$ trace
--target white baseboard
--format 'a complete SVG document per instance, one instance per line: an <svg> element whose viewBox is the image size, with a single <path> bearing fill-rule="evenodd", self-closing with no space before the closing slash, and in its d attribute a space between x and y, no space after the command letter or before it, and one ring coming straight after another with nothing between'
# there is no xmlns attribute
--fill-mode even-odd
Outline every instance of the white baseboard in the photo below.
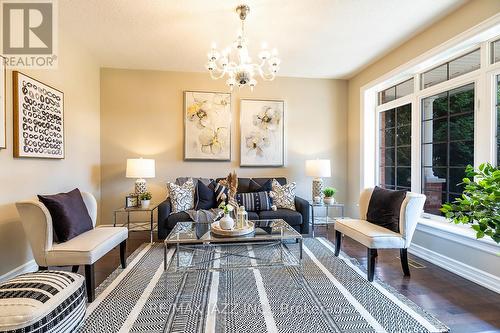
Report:
<svg viewBox="0 0 500 333"><path fill-rule="evenodd" d="M500 294L500 277L491 274L453 259L431 250L425 248L416 244L410 244L409 252L414 255L432 263L440 267L471 281Z"/></svg>
<svg viewBox="0 0 500 333"><path fill-rule="evenodd" d="M17 267L10 271L0 276L0 282L8 280L13 278L19 275L24 273L36 271L38 269L38 265L36 263L34 259L33 259L22 265Z"/></svg>

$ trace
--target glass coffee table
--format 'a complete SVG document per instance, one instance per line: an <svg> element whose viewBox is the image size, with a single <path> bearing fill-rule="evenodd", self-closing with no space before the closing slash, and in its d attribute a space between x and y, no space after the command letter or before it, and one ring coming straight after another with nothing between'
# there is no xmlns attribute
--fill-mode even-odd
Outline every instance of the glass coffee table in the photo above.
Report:
<svg viewBox="0 0 500 333"><path fill-rule="evenodd" d="M211 232L211 223L191 222L178 222L164 241L164 270L168 268L167 253L169 247L174 246L175 252L172 264L175 259L175 271L207 270L218 270L238 268L246 268L268 266L302 266L302 235L281 219L271 220L252 220L255 225L255 231L248 235L232 237L220 237Z"/></svg>

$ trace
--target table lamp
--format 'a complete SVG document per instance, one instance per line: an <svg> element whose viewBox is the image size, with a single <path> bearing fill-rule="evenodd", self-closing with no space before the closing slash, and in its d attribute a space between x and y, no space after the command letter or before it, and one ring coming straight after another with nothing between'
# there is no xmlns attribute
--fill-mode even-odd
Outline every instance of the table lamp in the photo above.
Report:
<svg viewBox="0 0 500 333"><path fill-rule="evenodd" d="M331 177L331 169L330 160L320 159L314 160L306 160L306 176L314 177L312 183L312 197L313 201L317 197L323 198L323 181L322 177Z"/></svg>
<svg viewBox="0 0 500 333"><path fill-rule="evenodd" d="M135 185L135 193L138 195L143 193L147 191L146 181L144 178L155 178L155 159L146 159L140 158L138 159L127 159L126 174L126 178L137 178Z"/></svg>

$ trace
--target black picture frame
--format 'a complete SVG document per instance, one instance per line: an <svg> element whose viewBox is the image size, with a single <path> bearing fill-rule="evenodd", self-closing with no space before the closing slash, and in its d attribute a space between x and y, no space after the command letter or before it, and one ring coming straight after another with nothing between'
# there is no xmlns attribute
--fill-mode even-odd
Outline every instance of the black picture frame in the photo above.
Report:
<svg viewBox="0 0 500 333"><path fill-rule="evenodd" d="M130 194L126 196L125 201L125 208L135 208L139 206L139 196L135 194ZM134 205L134 201L135 199L135 203Z"/></svg>

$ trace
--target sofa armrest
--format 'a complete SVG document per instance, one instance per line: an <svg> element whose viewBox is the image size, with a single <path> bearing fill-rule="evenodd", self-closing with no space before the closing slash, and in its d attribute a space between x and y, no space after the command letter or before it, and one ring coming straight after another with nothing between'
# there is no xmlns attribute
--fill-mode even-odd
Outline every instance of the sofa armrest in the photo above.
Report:
<svg viewBox="0 0 500 333"><path fill-rule="evenodd" d="M301 234L307 234L309 233L310 215L310 206L308 201L304 199L297 196L295 198L295 207L297 212L299 212L302 216L302 225L300 226L300 230Z"/></svg>
<svg viewBox="0 0 500 333"><path fill-rule="evenodd" d="M161 203L158 207L158 238L161 239L165 239L167 236L167 220L172 210L170 198L167 198L166 200Z"/></svg>

